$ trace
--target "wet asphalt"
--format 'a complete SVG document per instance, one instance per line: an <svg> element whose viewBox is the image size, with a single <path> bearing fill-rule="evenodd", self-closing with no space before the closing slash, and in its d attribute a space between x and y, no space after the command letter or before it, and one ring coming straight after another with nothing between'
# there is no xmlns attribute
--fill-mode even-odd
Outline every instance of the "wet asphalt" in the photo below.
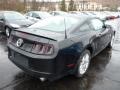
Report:
<svg viewBox="0 0 120 90"><path fill-rule="evenodd" d="M74 77L75 76L67 76L60 79L56 81L52 82L46 81L47 82L42 82L38 79L32 77L28 75L17 67L11 62L9 60L7 56L8 52L7 53L6 42L6 38L4 35L0 34L0 90L120 90L120 34L118 33L117 33L113 49L109 49L107 48L104 50L98 55L91 60L91 64L89 69L85 76L79 79Z"/></svg>

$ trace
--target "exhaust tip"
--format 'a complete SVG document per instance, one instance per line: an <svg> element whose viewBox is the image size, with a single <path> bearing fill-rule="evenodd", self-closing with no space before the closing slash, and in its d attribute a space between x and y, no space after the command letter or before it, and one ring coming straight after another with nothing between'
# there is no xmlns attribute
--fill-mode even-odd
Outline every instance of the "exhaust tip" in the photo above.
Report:
<svg viewBox="0 0 120 90"><path fill-rule="evenodd" d="M45 82L46 80L47 79L42 77L40 78L39 78L41 82Z"/></svg>

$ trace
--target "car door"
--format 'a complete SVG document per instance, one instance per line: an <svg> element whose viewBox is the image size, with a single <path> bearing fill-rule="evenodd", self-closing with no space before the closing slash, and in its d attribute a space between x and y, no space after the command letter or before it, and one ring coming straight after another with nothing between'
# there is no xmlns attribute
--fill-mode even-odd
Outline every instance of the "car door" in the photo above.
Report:
<svg viewBox="0 0 120 90"><path fill-rule="evenodd" d="M95 37L94 41L95 45L95 51L98 52L99 52L106 46L108 37L109 37L108 33L108 29L103 26L105 26L103 22L101 21L103 20L97 19L92 19L90 22L91 26L92 26L95 33Z"/></svg>
<svg viewBox="0 0 120 90"><path fill-rule="evenodd" d="M3 32L5 24L4 26L4 20L3 15L4 14L0 13L0 31L2 31Z"/></svg>

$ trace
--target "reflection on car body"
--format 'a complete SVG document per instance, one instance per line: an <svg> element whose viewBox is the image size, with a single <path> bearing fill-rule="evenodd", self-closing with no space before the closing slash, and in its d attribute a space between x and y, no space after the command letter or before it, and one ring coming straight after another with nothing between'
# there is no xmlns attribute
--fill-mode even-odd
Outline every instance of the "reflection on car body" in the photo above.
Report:
<svg viewBox="0 0 120 90"><path fill-rule="evenodd" d="M84 16L85 17L59 16L55 16L57 17L52 17L39 22L27 28L24 28L13 30L8 41L8 55L10 60L20 68L30 74L37 77L46 78L49 80L54 80L66 75L71 74L73 74L79 77L83 76L87 71L90 63L90 59L96 55L106 47L108 46L111 47L113 42L114 36L114 32L110 26L105 25L103 21L97 18Z"/></svg>

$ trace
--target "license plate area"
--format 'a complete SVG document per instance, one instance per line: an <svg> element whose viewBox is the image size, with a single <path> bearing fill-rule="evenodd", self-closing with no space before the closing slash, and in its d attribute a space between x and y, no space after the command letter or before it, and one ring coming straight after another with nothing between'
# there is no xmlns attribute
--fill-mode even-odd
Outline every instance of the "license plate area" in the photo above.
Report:
<svg viewBox="0 0 120 90"><path fill-rule="evenodd" d="M14 52L10 53L12 54L13 61L22 66L27 67L28 67L28 58L18 53Z"/></svg>

